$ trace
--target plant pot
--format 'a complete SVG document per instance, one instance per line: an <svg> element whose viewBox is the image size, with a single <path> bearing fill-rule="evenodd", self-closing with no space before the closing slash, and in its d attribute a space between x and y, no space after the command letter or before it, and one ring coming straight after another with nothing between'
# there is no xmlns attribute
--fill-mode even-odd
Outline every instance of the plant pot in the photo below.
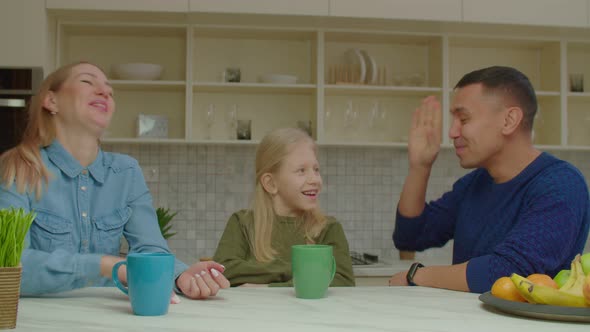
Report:
<svg viewBox="0 0 590 332"><path fill-rule="evenodd" d="M0 329L12 329L16 327L18 304L20 292L20 286L22 270L21 266L16 267L0 267Z"/></svg>

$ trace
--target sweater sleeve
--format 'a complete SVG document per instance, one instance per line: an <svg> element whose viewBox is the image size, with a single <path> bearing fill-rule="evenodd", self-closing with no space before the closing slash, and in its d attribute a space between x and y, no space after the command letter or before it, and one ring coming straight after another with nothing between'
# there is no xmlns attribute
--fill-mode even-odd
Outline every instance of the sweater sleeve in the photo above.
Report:
<svg viewBox="0 0 590 332"><path fill-rule="evenodd" d="M400 250L415 251L422 251L429 248L436 247L442 247L453 237L457 216L458 207L466 191L473 179L476 173L472 172L458 180L453 186L452 191L447 192L440 198L425 205L423 212L419 216L412 218L405 217L396 210L396 221L392 238L396 248Z"/></svg>
<svg viewBox="0 0 590 332"><path fill-rule="evenodd" d="M492 285L498 278L515 273L525 276L535 273L544 273L552 276L570 262L579 249L575 241L580 233L586 239L588 232L588 194L584 181L580 181L580 177L570 174L566 177L543 182L538 184L532 189L531 198L525 202L526 208L514 227L502 242L495 246L492 253L470 259L467 266L466 276L469 288L473 292L482 293L490 290Z"/></svg>
<svg viewBox="0 0 590 332"><path fill-rule="evenodd" d="M232 286L238 286L245 283L262 284L269 284L275 282L283 282L290 279L290 263L279 259L276 259L271 262L259 262L254 259L247 259L252 256L246 229L240 223L238 213L234 213L230 218L223 233L214 256L214 260L225 266L224 276L229 280Z"/></svg>
<svg viewBox="0 0 590 332"><path fill-rule="evenodd" d="M321 244L331 245L333 248L333 252L336 263L336 272L333 280L330 286L355 286L355 282L350 255L349 246L342 226L339 222L335 221L328 224L326 233Z"/></svg>

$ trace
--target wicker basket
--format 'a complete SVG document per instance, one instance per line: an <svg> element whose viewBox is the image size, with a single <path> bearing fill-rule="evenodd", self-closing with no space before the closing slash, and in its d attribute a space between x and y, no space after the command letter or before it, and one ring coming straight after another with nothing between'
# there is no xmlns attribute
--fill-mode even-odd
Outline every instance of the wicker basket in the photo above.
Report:
<svg viewBox="0 0 590 332"><path fill-rule="evenodd" d="M0 329L12 329L16 327L18 304L20 292L20 287L22 268L21 266L17 267L0 267Z"/></svg>

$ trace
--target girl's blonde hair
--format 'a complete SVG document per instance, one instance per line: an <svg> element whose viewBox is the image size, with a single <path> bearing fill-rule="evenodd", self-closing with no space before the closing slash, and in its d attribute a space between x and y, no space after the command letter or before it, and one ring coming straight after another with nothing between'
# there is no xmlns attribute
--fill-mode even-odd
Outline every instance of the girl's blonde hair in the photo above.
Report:
<svg viewBox="0 0 590 332"><path fill-rule="evenodd" d="M254 231L250 235L250 241L254 255L259 262L268 262L273 260L276 254L271 244L271 239L273 224L277 216L273 207L271 195L262 187L261 178L265 173L276 173L280 168L284 159L291 151L294 145L301 142L310 142L317 156L317 146L311 137L305 132L299 129L291 128L275 129L264 137L257 148L255 164L256 178L253 206ZM301 225L308 243L312 244L326 225L326 218L317 207L316 209L306 212L301 217Z"/></svg>
<svg viewBox="0 0 590 332"><path fill-rule="evenodd" d="M0 166L1 182L9 189L15 182L17 191L22 194L26 192L34 193L37 199L40 199L43 189L43 184L48 185L51 175L41 157L40 148L50 145L56 136L55 117L42 106L47 95L51 92L57 92L71 75L73 68L86 62L78 62L61 67L46 77L36 94L30 100L28 106L28 121L20 143L15 147L7 151L0 156Z"/></svg>

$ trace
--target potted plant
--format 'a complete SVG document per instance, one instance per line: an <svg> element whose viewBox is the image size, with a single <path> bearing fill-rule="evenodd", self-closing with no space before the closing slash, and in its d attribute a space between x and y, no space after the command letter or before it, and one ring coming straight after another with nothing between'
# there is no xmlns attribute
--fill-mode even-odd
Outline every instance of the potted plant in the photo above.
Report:
<svg viewBox="0 0 590 332"><path fill-rule="evenodd" d="M171 213L169 208L164 209L160 207L155 210L156 211L158 222L162 236L166 239L170 238L176 234L171 232L171 222L173 218L177 215L177 212Z"/></svg>
<svg viewBox="0 0 590 332"><path fill-rule="evenodd" d="M24 243L25 237L36 215L31 212L27 213L22 209L9 208L0 210L0 316L0 329L10 328L16 328L16 322L22 270L20 262L22 252L24 248Z"/></svg>

